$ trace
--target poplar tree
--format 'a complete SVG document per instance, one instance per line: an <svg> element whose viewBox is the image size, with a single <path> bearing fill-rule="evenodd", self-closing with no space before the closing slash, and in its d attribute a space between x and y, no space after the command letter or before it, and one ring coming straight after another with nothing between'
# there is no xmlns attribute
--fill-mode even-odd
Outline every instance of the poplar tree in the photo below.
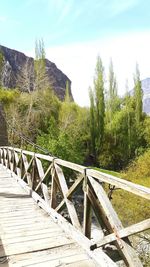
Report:
<svg viewBox="0 0 150 267"><path fill-rule="evenodd" d="M96 65L94 81L94 87L93 92L91 88L89 91L90 101L90 120L91 138L92 150L96 158L98 156L102 148L102 144L104 135L104 121L105 111L104 92L104 70L101 58L98 56Z"/></svg>
<svg viewBox="0 0 150 267"><path fill-rule="evenodd" d="M96 114L96 148L98 154L101 150L102 144L104 133L104 119L105 111L104 92L104 69L101 58L98 56L96 65L94 83L95 98Z"/></svg>
<svg viewBox="0 0 150 267"><path fill-rule="evenodd" d="M96 139L96 127L95 114L95 110L94 95L92 90L90 86L89 90L90 106L90 126L91 142L91 149L94 156L95 158L96 156L96 149L95 145Z"/></svg>
<svg viewBox="0 0 150 267"><path fill-rule="evenodd" d="M69 92L69 82L67 79L66 86L65 97L64 101L68 103L72 102L71 101L71 100Z"/></svg>
<svg viewBox="0 0 150 267"><path fill-rule="evenodd" d="M49 82L48 77L46 71L46 63L45 52L44 43L42 39L40 40L36 40L35 45L35 52L34 69L34 73L35 77L34 82L34 86L35 90L39 90L44 89L49 86Z"/></svg>
<svg viewBox="0 0 150 267"><path fill-rule="evenodd" d="M134 89L135 105L135 113L136 123L138 127L140 123L142 118L142 100L143 94L142 90L140 77L140 73L139 68L137 63L136 65L136 69L134 77Z"/></svg>
<svg viewBox="0 0 150 267"><path fill-rule="evenodd" d="M109 82L108 91L108 105L107 103L108 111L108 115L109 121L111 124L113 117L114 113L117 111L118 107L118 102L117 87L117 83L116 78L114 73L113 64L112 60L110 60L109 71L108 84Z"/></svg>

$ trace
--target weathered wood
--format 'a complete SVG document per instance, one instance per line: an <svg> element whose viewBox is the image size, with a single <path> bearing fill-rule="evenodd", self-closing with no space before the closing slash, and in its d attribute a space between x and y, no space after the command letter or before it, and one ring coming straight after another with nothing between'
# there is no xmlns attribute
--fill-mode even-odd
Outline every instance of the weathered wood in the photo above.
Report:
<svg viewBox="0 0 150 267"><path fill-rule="evenodd" d="M127 181L123 179L118 178L108 174L103 173L99 171L93 170L88 168L87 171L87 175L90 176L94 177L102 181L116 186L120 188L147 199L150 200L150 189L140 185L135 184L131 182ZM55 159L55 163L60 164L58 165L63 166L79 172L83 174L86 168L83 166L73 163L69 162L59 159ZM39 158L52 162L54 158L50 156L35 153L35 157ZM26 151L27 150L22 150L22 153L27 155L34 156L34 152ZM14 147L14 151L18 153L21 153L21 149L15 148ZM3 149L3 153L6 154L6 151L7 147L0 147ZM13 150L13 148L9 147L8 148L9 150Z"/></svg>
<svg viewBox="0 0 150 267"><path fill-rule="evenodd" d="M37 191L41 185L41 184L45 179L50 172L52 167L52 164L50 164L43 177L35 189L35 191Z"/></svg>
<svg viewBox="0 0 150 267"><path fill-rule="evenodd" d="M117 232L117 238L115 234L116 233L113 233L109 235L104 237L103 239L96 243L96 246L99 247L112 242L113 242L114 240L115 242L118 237L120 238L124 238L140 232L144 231L148 229L150 229L150 219L148 219L144 221L138 223L122 229Z"/></svg>
<svg viewBox="0 0 150 267"><path fill-rule="evenodd" d="M84 235L90 239L91 237L91 214L92 216L91 211L91 204L88 197L87 192L84 192L84 210L83 225L83 231Z"/></svg>
<svg viewBox="0 0 150 267"><path fill-rule="evenodd" d="M101 181L105 182L109 184L114 185L118 188L124 189L124 190L147 199L150 200L150 188L147 188L141 185L135 184L124 179L121 179L117 177L94 170L90 169L87 169L87 175L90 176L91 176Z"/></svg>
<svg viewBox="0 0 150 267"><path fill-rule="evenodd" d="M48 206L50 206L50 197L49 195L47 186L42 182L45 176L41 161L37 158L35 158L35 161L39 176L41 183L41 187L43 194L45 200Z"/></svg>
<svg viewBox="0 0 150 267"><path fill-rule="evenodd" d="M118 231L122 229L123 227L115 211L112 206L112 205L107 196L104 190L100 184L95 180L92 177L88 176L90 182L95 192L102 207L102 209L106 216L108 221L108 226L110 230L110 231L114 232L117 238L116 239L116 244L119 250L119 252L122 256L128 267L128 265L131 267L142 267L142 264L137 256L135 252L132 248L127 242L129 241L127 240L125 241L119 238Z"/></svg>
<svg viewBox="0 0 150 267"><path fill-rule="evenodd" d="M51 185L51 196L50 207L54 209L56 208L57 204L57 199L56 197L57 193L57 189L56 176L56 172L54 166L54 164L51 169L52 182Z"/></svg>
<svg viewBox="0 0 150 267"><path fill-rule="evenodd" d="M69 199L72 195L78 188L82 182L84 177L81 175L75 180L75 181L71 187L69 188L67 194L66 192L66 197ZM60 204L59 204L55 210L58 212L59 211L63 208L65 204L65 200L63 199Z"/></svg>
<svg viewBox="0 0 150 267"><path fill-rule="evenodd" d="M56 222L60 225L62 229L72 237L78 244L82 244L82 246L87 252L90 257L96 262L96 266L105 267L117 267L115 263L101 250L99 249L94 250L96 251L91 251L90 248L92 244L84 235L82 235L80 231L75 228L74 227L74 226L69 223L59 214L54 210L48 207L47 206L44 200L35 192L30 190L30 189L25 182L19 179L18 181L21 186L28 192L30 192L31 195L36 202L38 202L38 205L44 209L53 219Z"/></svg>
<svg viewBox="0 0 150 267"><path fill-rule="evenodd" d="M70 217L73 225L79 229L81 229L81 228L77 214L73 204L69 199L67 199L66 195L68 191L68 188L66 183L65 178L61 169L57 164L54 164L56 172L61 188L64 198L69 214Z"/></svg>

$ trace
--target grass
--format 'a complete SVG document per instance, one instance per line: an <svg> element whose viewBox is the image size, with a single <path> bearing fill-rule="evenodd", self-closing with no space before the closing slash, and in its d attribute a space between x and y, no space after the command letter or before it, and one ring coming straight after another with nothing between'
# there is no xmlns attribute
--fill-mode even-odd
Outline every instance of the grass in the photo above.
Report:
<svg viewBox="0 0 150 267"><path fill-rule="evenodd" d="M113 191L113 196L112 203L118 215L122 222L125 226L150 218L150 213L149 202L148 200L141 197L139 197L127 191L120 189ZM126 171L120 173L118 172L96 168L92 168L94 169L110 175L130 181L134 183L142 185L146 187L150 187L150 151L148 151L145 153L137 159L130 165ZM106 192L108 193L109 189L108 190L108 185L105 185Z"/></svg>

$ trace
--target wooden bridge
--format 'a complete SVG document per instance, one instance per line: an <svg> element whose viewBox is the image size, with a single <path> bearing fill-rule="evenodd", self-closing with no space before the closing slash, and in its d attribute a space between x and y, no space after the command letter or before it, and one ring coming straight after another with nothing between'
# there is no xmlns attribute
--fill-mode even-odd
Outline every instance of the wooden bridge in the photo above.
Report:
<svg viewBox="0 0 150 267"><path fill-rule="evenodd" d="M141 222L124 228L105 191L103 184L110 184L113 188L116 187L127 191L144 198L150 201L150 189L88 168L50 156L11 147L0 147L0 264L2 267L11 266L21 267L26 266L73 267L92 267L97 266L106 267L113 267L117 266L117 260L122 260L125 266L136 267L141 267L142 264L131 244L128 237L136 233L141 232L150 228L150 219ZM99 225L95 239L93 235L93 213ZM69 174L72 179L65 179L67 169Z"/></svg>

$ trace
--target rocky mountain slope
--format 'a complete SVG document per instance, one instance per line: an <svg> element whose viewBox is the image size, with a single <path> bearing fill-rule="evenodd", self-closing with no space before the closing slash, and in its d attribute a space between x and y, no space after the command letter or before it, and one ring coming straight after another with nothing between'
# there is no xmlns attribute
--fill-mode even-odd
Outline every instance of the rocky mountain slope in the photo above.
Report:
<svg viewBox="0 0 150 267"><path fill-rule="evenodd" d="M28 57L24 54L20 52L0 45L0 51L3 56L3 62L1 71L0 80L2 86L8 88L13 88L20 87L21 91L32 91L34 87L34 59L30 57ZM53 89L57 96L62 100L64 99L66 87L66 83L68 80L70 95L73 100L73 97L71 91L71 82L69 78L60 70L59 70L55 64L50 61L46 59L46 65L47 79L49 84ZM27 90L27 86L23 88L24 87L19 85L27 83L28 81L28 84L29 90Z"/></svg>
<svg viewBox="0 0 150 267"><path fill-rule="evenodd" d="M143 111L149 115L150 115L150 78L147 78L141 81L142 82L143 98Z"/></svg>

